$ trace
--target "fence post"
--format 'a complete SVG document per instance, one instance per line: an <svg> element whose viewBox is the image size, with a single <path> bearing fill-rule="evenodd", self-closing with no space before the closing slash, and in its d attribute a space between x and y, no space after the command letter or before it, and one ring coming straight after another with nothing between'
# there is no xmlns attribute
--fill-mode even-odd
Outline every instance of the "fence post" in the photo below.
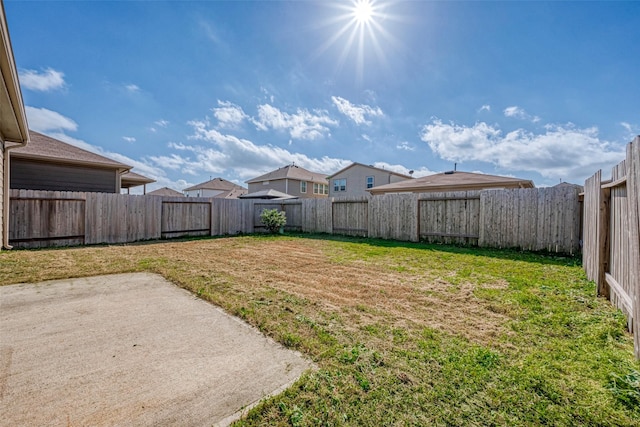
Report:
<svg viewBox="0 0 640 427"><path fill-rule="evenodd" d="M599 253L598 260L597 291L598 295L610 299L610 290L605 278L605 274L609 271L610 251L610 192L610 188L600 189L601 192L599 210L598 231L598 249Z"/></svg>
<svg viewBox="0 0 640 427"><path fill-rule="evenodd" d="M632 288L633 316L633 321L632 325L634 337L634 350L636 358L640 360L640 136L638 136L627 147L627 186L629 205L629 235L631 240L630 267L630 276Z"/></svg>

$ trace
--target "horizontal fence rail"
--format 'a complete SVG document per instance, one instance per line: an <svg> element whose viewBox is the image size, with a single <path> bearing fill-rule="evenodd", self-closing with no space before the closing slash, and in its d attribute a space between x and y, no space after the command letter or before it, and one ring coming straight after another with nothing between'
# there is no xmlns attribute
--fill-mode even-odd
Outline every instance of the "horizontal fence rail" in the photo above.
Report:
<svg viewBox="0 0 640 427"><path fill-rule="evenodd" d="M634 349L636 358L640 359L640 197L640 137L636 137L632 143L628 144L626 158L612 169L611 181L603 181L601 170L586 180L584 195L584 234L583 265L588 278L596 282L598 295L606 297L626 315L629 330L634 333Z"/></svg>

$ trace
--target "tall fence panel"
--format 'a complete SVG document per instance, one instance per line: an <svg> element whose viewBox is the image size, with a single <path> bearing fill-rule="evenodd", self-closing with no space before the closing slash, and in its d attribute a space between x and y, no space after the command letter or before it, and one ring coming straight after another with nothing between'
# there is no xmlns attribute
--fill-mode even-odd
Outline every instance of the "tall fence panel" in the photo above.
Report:
<svg viewBox="0 0 640 427"><path fill-rule="evenodd" d="M630 329L634 334L635 356L640 359L640 136L627 146L626 159L612 169L611 180L602 182L600 170L586 181L584 199L584 235L583 263L587 277L597 283L598 294L606 297L626 314Z"/></svg>
<svg viewBox="0 0 640 427"><path fill-rule="evenodd" d="M332 211L333 199L318 199L301 199L302 213L302 231L312 233L333 233L332 222Z"/></svg>
<svg viewBox="0 0 640 427"><path fill-rule="evenodd" d="M84 193L86 198L85 219L85 244L116 243L124 243L142 240L156 239L160 238L160 200L151 196L124 196L119 194L101 193Z"/></svg>
<svg viewBox="0 0 640 427"><path fill-rule="evenodd" d="M355 236L360 236L367 237L369 230L368 209L369 198L364 197L362 198L338 199L334 199L332 206L332 229L335 234L341 234Z"/></svg>
<svg viewBox="0 0 640 427"><path fill-rule="evenodd" d="M243 234L254 232L254 201L250 200L224 199L212 199L211 202L214 211L211 232L211 236Z"/></svg>
<svg viewBox="0 0 640 427"><path fill-rule="evenodd" d="M161 232L162 238L171 238L187 236L203 236L210 235L212 218L212 208L210 200L205 198L194 198L172 197L172 198L161 198Z"/></svg>
<svg viewBox="0 0 640 427"><path fill-rule="evenodd" d="M430 243L478 245L479 235L480 205L480 191L464 191L463 192L431 193L420 194L418 198L419 226L419 238Z"/></svg>
<svg viewBox="0 0 640 427"><path fill-rule="evenodd" d="M575 254L580 250L580 205L578 199L578 189L571 187L553 187L551 188L503 190L486 190L481 193L480 208L480 230L479 245L487 247L515 247L527 250L543 250Z"/></svg>
<svg viewBox="0 0 640 427"><path fill-rule="evenodd" d="M85 243L85 200L84 193L39 191L29 190L11 190L10 195L11 199L9 220L10 240L11 244L16 247L35 248L53 246L62 246L77 245Z"/></svg>
<svg viewBox="0 0 640 427"><path fill-rule="evenodd" d="M368 236L374 238L378 238L417 242L419 240L418 233L418 211L417 194L405 194L391 195L377 196L370 198L368 202Z"/></svg>
<svg viewBox="0 0 640 427"><path fill-rule="evenodd" d="M640 359L640 135L627 147L627 176L629 224L629 234L631 243L629 248L630 256L630 267L629 278L633 291L631 295L633 307L634 331L634 344L636 357Z"/></svg>

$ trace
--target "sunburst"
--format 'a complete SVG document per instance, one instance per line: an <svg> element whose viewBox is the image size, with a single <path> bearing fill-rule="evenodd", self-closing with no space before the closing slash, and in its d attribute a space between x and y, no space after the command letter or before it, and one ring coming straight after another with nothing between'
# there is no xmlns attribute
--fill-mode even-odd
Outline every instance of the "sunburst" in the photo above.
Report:
<svg viewBox="0 0 640 427"><path fill-rule="evenodd" d="M339 9L339 13L321 25L335 29L333 33L314 53L314 57L318 57L332 47L339 47L340 51L336 64L336 70L341 70L349 58L353 58L356 71L356 83L361 84L364 76L366 57L373 54L384 67L388 66L384 50L381 44L382 40L394 42L393 38L384 25L389 20L394 18L386 12L389 1L379 0L350 0L349 2L331 3L332 8Z"/></svg>

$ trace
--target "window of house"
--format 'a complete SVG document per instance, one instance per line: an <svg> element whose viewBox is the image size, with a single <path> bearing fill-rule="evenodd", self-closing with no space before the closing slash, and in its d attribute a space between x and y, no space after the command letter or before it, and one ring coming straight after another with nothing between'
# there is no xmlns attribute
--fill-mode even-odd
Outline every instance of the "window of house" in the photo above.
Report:
<svg viewBox="0 0 640 427"><path fill-rule="evenodd" d="M366 188L368 189L373 187L374 185L374 176L367 176L366 179Z"/></svg>
<svg viewBox="0 0 640 427"><path fill-rule="evenodd" d="M301 181L300 184L300 192L302 193L306 193L307 191L307 182L305 181Z"/></svg>
<svg viewBox="0 0 640 427"><path fill-rule="evenodd" d="M314 183L313 192L315 194L328 194L328 185L316 183Z"/></svg>
<svg viewBox="0 0 640 427"><path fill-rule="evenodd" d="M335 179L334 182L334 191L337 192L346 191L346 179Z"/></svg>

